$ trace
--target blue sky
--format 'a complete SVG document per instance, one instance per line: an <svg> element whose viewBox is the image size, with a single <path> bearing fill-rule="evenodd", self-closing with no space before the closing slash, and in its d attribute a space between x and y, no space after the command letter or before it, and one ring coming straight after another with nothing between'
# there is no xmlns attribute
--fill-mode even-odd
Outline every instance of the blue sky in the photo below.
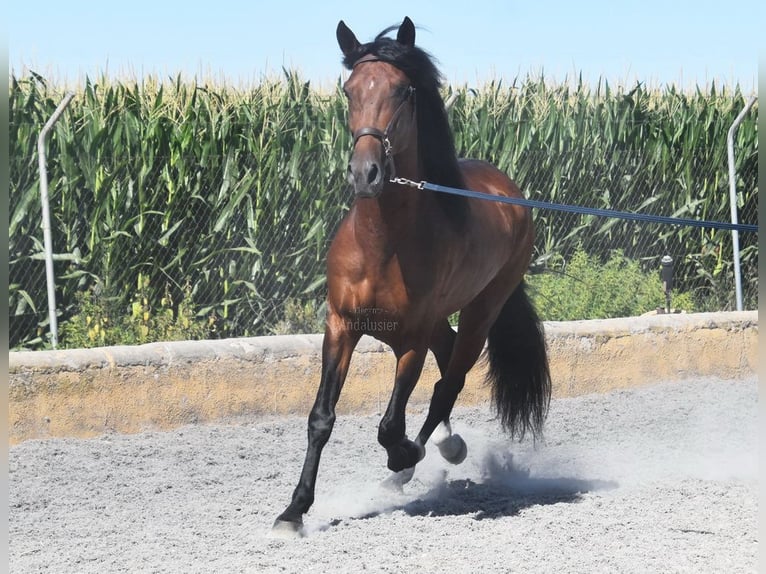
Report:
<svg viewBox="0 0 766 574"><path fill-rule="evenodd" d="M581 74L590 83L603 76L612 84L633 84L639 80L652 85L673 83L683 88L715 82L731 85L738 82L748 92L756 91L761 30L766 12L755 0L733 2L653 0L632 1L506 1L474 0L422 2L411 0L362 1L314 0L303 2L233 2L229 0L172 2L137 0L126 2L40 0L9 3L9 66L17 75L27 67L54 79L78 82L85 76L141 77L149 73L163 77L181 74L245 85L280 72L282 66L296 69L312 83L330 87L342 73L334 29L342 18L364 42L381 30L409 15L419 28L416 42L436 56L447 80L452 83L478 85L492 78L511 82L515 77L543 73L557 82Z"/></svg>

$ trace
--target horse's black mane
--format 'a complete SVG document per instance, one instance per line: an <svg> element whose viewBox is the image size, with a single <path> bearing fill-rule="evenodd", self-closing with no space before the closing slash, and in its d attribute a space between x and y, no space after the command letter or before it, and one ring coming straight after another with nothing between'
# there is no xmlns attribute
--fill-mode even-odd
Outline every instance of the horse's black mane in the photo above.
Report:
<svg viewBox="0 0 766 574"><path fill-rule="evenodd" d="M350 70L360 59L368 55L372 55L379 59L396 67L405 73L416 89L416 112L418 124L419 152L424 169L424 176L427 181L446 186L462 188L464 183L458 163L454 140L449 124L446 110L440 92L442 84L442 76L435 64L434 59L429 53L416 46L408 46L386 36L398 26L393 26L384 30L371 42L359 46L343 58L343 65ZM467 204L465 198L457 196L439 193L437 199L453 221L459 223L467 212Z"/></svg>

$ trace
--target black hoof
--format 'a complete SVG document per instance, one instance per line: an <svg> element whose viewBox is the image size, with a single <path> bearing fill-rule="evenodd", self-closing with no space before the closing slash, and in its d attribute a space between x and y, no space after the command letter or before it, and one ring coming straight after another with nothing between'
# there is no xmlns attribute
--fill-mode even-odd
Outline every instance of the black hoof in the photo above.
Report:
<svg viewBox="0 0 766 574"><path fill-rule="evenodd" d="M454 434L438 444L437 446L442 457L449 462L456 465L462 463L465 459L467 455L467 445L460 435Z"/></svg>
<svg viewBox="0 0 766 574"><path fill-rule="evenodd" d="M304 537L304 535L302 522L295 522L278 518L273 525L271 533L274 538L292 539Z"/></svg>
<svg viewBox="0 0 766 574"><path fill-rule="evenodd" d="M401 442L387 449L388 455L388 461L387 465L389 469L395 472L399 472L405 469L413 467L421 460L425 457L425 448L421 445L404 438Z"/></svg>

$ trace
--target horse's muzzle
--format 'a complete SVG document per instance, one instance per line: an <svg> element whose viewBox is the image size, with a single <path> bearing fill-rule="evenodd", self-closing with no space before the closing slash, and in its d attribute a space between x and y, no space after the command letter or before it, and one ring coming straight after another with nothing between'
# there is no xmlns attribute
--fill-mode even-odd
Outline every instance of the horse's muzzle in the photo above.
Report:
<svg viewBox="0 0 766 574"><path fill-rule="evenodd" d="M348 167L348 181L353 186L356 197L365 198L374 198L379 196L383 189L386 178L385 167L378 161L373 159L352 157Z"/></svg>

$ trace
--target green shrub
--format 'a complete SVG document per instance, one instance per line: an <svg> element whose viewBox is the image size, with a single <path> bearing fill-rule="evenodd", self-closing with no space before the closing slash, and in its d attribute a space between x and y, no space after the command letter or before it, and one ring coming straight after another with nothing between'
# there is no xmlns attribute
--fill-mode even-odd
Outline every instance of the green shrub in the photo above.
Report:
<svg viewBox="0 0 766 574"><path fill-rule="evenodd" d="M157 309L153 308L147 295L150 283L149 278L139 273L137 290L129 308L125 308L117 297L103 295L99 286L79 293L75 296L77 312L61 327L59 348L87 348L116 345L131 345L162 341L192 340L208 338L215 327L214 320L197 317L192 302L188 284L184 290L186 297L176 305L168 288Z"/></svg>
<svg viewBox="0 0 766 574"><path fill-rule="evenodd" d="M627 259L620 250L612 251L607 261L602 263L598 258L578 249L569 261L560 260L557 264L553 264L543 273L529 276L528 281L531 287L531 295L542 320L558 321L636 316L665 306L665 296L658 272L643 272L638 261ZM671 302L674 309L690 312L694 311L693 299L689 294L672 291Z"/></svg>
<svg viewBox="0 0 766 574"><path fill-rule="evenodd" d="M303 302L292 298L285 301L283 318L274 325L271 330L272 334L276 335L295 334L309 334L324 333L325 329L325 324L326 308L324 303L318 305L314 300L310 300Z"/></svg>

